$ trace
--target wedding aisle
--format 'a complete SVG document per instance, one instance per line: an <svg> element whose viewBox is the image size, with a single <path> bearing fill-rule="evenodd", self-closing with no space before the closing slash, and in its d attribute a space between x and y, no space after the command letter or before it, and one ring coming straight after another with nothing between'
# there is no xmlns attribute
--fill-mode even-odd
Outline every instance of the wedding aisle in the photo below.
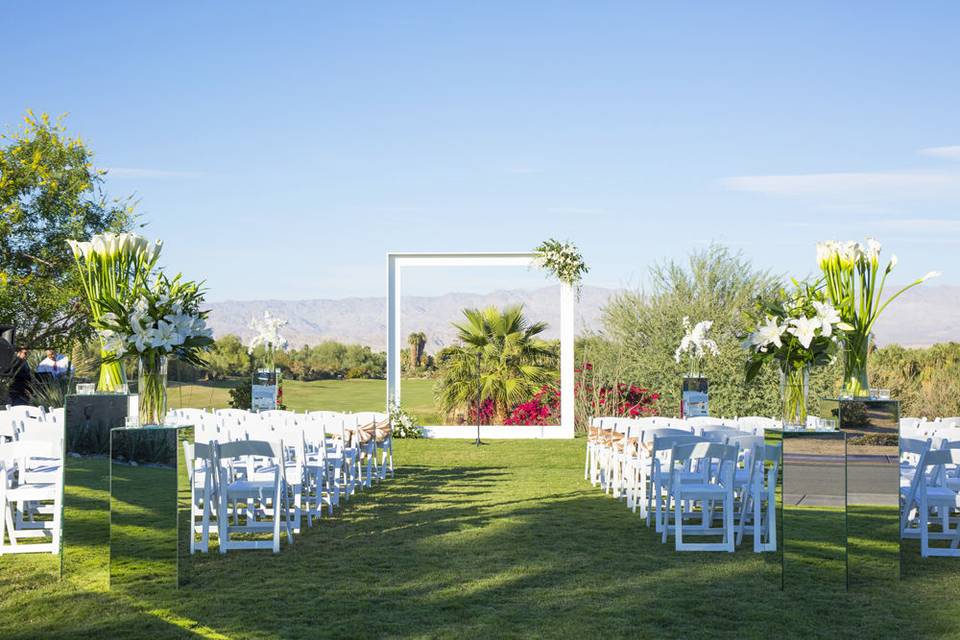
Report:
<svg viewBox="0 0 960 640"><path fill-rule="evenodd" d="M755 554L746 549L730 554L677 554L619 504L583 480L584 438L571 441L499 441L477 448L463 441L396 441L397 478L358 494L335 518L325 518L280 554L257 551L227 555L197 555L195 582L178 592L164 591L137 599L85 588L82 578L58 585L39 555L14 570L11 557L0 558L0 637L198 637L202 638L423 637L762 637L779 634L836 637L856 630L864 637L883 637L895 629L911 629L912 636L933 637L955 631L960 617L960 589L952 564L930 564L923 580L904 582L897 600L878 592L849 594L838 607L837 596L812 585L783 597L774 554Z"/></svg>

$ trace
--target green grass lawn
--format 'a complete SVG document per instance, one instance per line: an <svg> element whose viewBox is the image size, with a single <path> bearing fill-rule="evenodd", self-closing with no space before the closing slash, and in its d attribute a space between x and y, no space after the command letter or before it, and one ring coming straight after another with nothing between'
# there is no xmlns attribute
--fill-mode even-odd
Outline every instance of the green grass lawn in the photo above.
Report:
<svg viewBox="0 0 960 640"><path fill-rule="evenodd" d="M780 592L777 554L753 555L747 545L735 554L675 553L619 503L582 480L583 441L497 441L478 449L462 441L398 441L396 445L397 477L350 501L340 512L308 530L277 556L258 551L194 557L192 582L184 588L139 593L102 590L90 561L62 583L55 580L52 556L0 557L0 638L303 638L338 637L454 638L551 637L578 638L819 638L960 637L960 563L952 559L921 561L915 552L907 555L910 577L894 586L864 587L846 595L831 581L821 584L812 570L808 583L796 582L788 592Z"/></svg>
<svg viewBox="0 0 960 640"><path fill-rule="evenodd" d="M327 380L307 382L285 380L283 384L284 402L290 410L384 411L386 396L386 382L382 380ZM170 384L169 401L171 407L224 408L229 406L229 388L237 385L236 381L187 384ZM437 424L442 422L433 402L433 379L404 379L401 388L404 408L418 418L422 424Z"/></svg>

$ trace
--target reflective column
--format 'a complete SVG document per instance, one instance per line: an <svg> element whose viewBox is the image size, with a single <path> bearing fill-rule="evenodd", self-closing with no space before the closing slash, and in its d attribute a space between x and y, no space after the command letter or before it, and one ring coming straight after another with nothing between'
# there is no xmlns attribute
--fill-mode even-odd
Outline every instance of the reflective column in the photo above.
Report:
<svg viewBox="0 0 960 640"><path fill-rule="evenodd" d="M786 590L812 590L844 592L847 586L846 450L845 434L841 432L788 431L783 433L782 490L780 496L780 517L783 540L782 563L782 587Z"/></svg>
<svg viewBox="0 0 960 640"><path fill-rule="evenodd" d="M184 459L184 443L193 444L193 427L152 426L145 427L113 429L112 433L110 511L110 589L143 591L176 587L190 580L189 549L189 487Z"/></svg>
<svg viewBox="0 0 960 640"><path fill-rule="evenodd" d="M110 470L110 429L124 426L127 416L128 396L121 394L80 394L66 396L64 423L64 460L63 531L60 560L61 577L81 579L87 588L107 589L109 577L109 541L110 513L109 492Z"/></svg>

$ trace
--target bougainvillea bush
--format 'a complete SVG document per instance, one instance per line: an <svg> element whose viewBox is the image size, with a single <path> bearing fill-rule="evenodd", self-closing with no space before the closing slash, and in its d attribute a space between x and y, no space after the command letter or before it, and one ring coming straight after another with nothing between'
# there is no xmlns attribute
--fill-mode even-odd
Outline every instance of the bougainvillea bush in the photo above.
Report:
<svg viewBox="0 0 960 640"><path fill-rule="evenodd" d="M579 379L575 385L575 395L577 404L585 405L585 410L592 416L643 417L657 414L656 403L660 395L638 385L625 383L595 384L592 373L593 368L590 363L586 363L576 370ZM516 405L503 423L507 425L526 425L539 426L560 424L560 391L552 386L543 386L530 400Z"/></svg>
<svg viewBox="0 0 960 640"><path fill-rule="evenodd" d="M531 400L519 404L513 408L510 414L504 421L505 425L554 425L559 424L560 412L560 391L553 386L543 386L535 394Z"/></svg>

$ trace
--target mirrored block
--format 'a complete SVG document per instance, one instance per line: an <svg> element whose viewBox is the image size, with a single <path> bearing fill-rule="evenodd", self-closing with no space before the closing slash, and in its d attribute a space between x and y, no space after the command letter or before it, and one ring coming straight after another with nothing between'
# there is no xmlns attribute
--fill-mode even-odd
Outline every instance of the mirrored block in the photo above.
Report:
<svg viewBox="0 0 960 640"><path fill-rule="evenodd" d="M110 465L110 429L124 426L127 415L127 396L118 394L82 394L66 396L64 420L65 467L63 505L63 534L60 559L61 577L75 577L83 580L85 586L95 589L106 589L109 581L110 504L109 499Z"/></svg>
<svg viewBox="0 0 960 640"><path fill-rule="evenodd" d="M782 570L782 587L786 590L811 590L845 592L847 583L846 453L845 433L839 432L798 432L783 432L783 468L780 513L781 529L783 537Z"/></svg>
<svg viewBox="0 0 960 640"><path fill-rule="evenodd" d="M112 433L110 515L110 589L141 591L176 587L190 580L189 547L189 488L183 456L183 442L193 443L192 427L153 426L114 429Z"/></svg>
<svg viewBox="0 0 960 640"><path fill-rule="evenodd" d="M867 583L896 582L900 576L899 501L899 404L896 400L859 398L829 400L831 414L835 413L841 430L847 434L848 569L851 589Z"/></svg>

